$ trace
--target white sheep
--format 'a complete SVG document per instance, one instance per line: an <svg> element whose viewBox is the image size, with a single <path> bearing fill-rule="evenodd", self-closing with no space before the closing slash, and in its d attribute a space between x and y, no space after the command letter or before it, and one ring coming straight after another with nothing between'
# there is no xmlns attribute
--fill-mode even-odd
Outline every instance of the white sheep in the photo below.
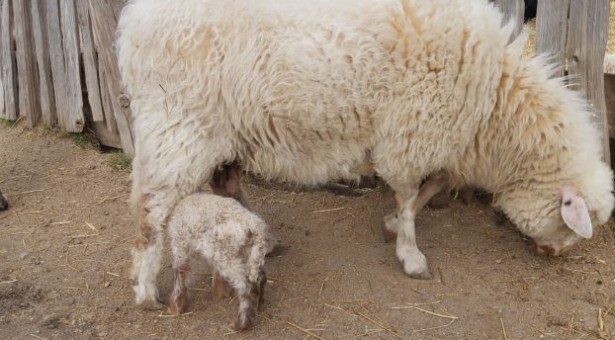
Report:
<svg viewBox="0 0 615 340"><path fill-rule="evenodd" d="M545 57L522 58L525 40L519 39L508 45L513 25L501 26L502 14L485 0L270 0L254 1L232 0L133 0L125 7L119 23L118 58L122 79L131 98L136 155L133 162L132 201L139 212L141 236L133 249L137 304L156 302L155 278L159 270L162 229L173 205L212 179L216 168L229 162L266 177L312 185L349 176L351 168L368 161L396 193L398 212L387 217L386 230L398 233L396 252L407 274L416 278L431 278L428 262L416 244L414 219L426 197L440 185L437 180L419 197L419 184L427 175L441 170L449 174L454 183L471 185L495 193L495 203L523 232L534 239L539 249L556 255L592 233L592 225L606 223L614 206L612 171L602 160L598 133L589 120L591 113L579 94L567 88L562 79L554 79ZM233 180L217 186L236 190L240 182Z"/></svg>
<svg viewBox="0 0 615 340"><path fill-rule="evenodd" d="M7 199L6 198L3 194L1 190L0 191L0 211L3 211L8 209L9 208L9 204Z"/></svg>
<svg viewBox="0 0 615 340"><path fill-rule="evenodd" d="M257 308L262 307L266 277L264 270L265 254L267 247L267 225L262 219L249 211L236 200L202 192L187 196L178 203L170 216L168 224L173 256L174 286L169 302L169 313L178 314L184 311L188 303L187 285L190 271L190 253L199 253L207 260L214 272L214 284L219 284L218 276L231 286L240 302L235 327L238 331L252 327Z"/></svg>

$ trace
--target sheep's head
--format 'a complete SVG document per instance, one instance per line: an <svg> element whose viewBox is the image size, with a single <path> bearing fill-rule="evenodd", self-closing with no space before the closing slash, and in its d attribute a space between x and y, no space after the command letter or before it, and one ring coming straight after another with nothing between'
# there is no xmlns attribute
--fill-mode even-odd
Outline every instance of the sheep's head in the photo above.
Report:
<svg viewBox="0 0 615 340"><path fill-rule="evenodd" d="M502 194L498 200L497 204L521 231L534 240L538 254L558 256L581 240L590 238L593 233L593 227L607 222L615 204L615 199L613 195L612 172L605 164L601 163L595 167L585 176L581 176L586 180L573 184L563 184L550 186L532 190L527 186Z"/></svg>

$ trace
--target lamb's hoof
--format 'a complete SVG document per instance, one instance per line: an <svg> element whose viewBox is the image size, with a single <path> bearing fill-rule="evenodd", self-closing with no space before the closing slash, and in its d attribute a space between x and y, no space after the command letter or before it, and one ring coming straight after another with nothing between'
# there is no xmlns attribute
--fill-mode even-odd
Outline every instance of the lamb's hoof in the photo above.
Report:
<svg viewBox="0 0 615 340"><path fill-rule="evenodd" d="M387 229L385 225L383 225L382 224L381 229L383 236L383 238L385 243L389 243L396 240L397 235L398 234L394 232Z"/></svg>
<svg viewBox="0 0 615 340"><path fill-rule="evenodd" d="M161 302L155 299L156 300L146 300L141 303L138 305L140 309L153 311L156 310L162 310L166 308L166 306Z"/></svg>
<svg viewBox="0 0 615 340"><path fill-rule="evenodd" d="M234 324L234 329L237 331L242 331L247 330L253 327L253 323L254 315L247 315L243 318L240 316L237 317Z"/></svg>

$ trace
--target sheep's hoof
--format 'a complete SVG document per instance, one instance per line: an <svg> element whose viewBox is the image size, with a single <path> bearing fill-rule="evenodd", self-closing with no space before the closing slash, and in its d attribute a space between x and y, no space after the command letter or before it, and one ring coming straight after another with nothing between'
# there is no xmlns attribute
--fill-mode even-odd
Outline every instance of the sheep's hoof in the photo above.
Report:
<svg viewBox="0 0 615 340"><path fill-rule="evenodd" d="M385 243L389 243L395 240L396 240L397 234L395 232L388 230L384 224L381 228L381 229Z"/></svg>
<svg viewBox="0 0 615 340"><path fill-rule="evenodd" d="M411 248L398 245L396 252L399 259L403 266L405 273L412 278L416 279L427 280L433 279L433 275L430 270L426 257L416 248Z"/></svg>
<svg viewBox="0 0 615 340"><path fill-rule="evenodd" d="M414 279L425 280L432 280L434 277L430 270L426 270L428 271L412 273L407 273L408 276Z"/></svg>

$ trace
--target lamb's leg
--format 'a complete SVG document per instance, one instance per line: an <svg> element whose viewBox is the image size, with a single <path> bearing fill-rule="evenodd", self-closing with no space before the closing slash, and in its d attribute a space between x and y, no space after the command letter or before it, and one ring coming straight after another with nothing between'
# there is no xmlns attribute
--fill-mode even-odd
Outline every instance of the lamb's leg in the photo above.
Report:
<svg viewBox="0 0 615 340"><path fill-rule="evenodd" d="M250 328L253 326L256 315L256 311L259 305L260 297L260 288L256 282L254 285L248 283L248 279L246 275L244 278L245 283L237 285L236 292L239 302L238 314L235 323L235 330L245 330Z"/></svg>
<svg viewBox="0 0 615 340"><path fill-rule="evenodd" d="M415 198L412 205L413 216L416 216L421 209L428 203L431 198L446 188L448 183L448 176L443 170L430 176L420 188L418 193ZM387 243L395 239L399 228L400 220L398 217L400 207L404 206L404 198L397 192L395 196L398 208L398 211L385 216L385 222L382 229L384 239Z"/></svg>
<svg viewBox="0 0 615 340"><path fill-rule="evenodd" d="M8 201L2 193L0 190L0 211L3 211L8 209L9 208L9 204Z"/></svg>
<svg viewBox="0 0 615 340"><path fill-rule="evenodd" d="M169 306L168 310L170 314L178 315L185 311L188 304L188 296L187 283L189 278L190 266L189 262L190 260L189 250L187 246L186 240L173 237L171 241L171 246L173 255L174 286L169 301Z"/></svg>
<svg viewBox="0 0 615 340"><path fill-rule="evenodd" d="M237 257L225 263L216 263L216 269L221 277L232 287L236 294L239 304L237 316L234 324L235 330L245 330L252 327L256 314L256 310L258 306L259 296L260 289L249 282L248 273L245 266L242 262L241 258Z"/></svg>
<svg viewBox="0 0 615 340"><path fill-rule="evenodd" d="M257 282L257 286L252 286L255 291L258 289L258 310L261 311L264 305L264 297L265 289L267 281L267 277L265 272L263 268L261 268Z"/></svg>

